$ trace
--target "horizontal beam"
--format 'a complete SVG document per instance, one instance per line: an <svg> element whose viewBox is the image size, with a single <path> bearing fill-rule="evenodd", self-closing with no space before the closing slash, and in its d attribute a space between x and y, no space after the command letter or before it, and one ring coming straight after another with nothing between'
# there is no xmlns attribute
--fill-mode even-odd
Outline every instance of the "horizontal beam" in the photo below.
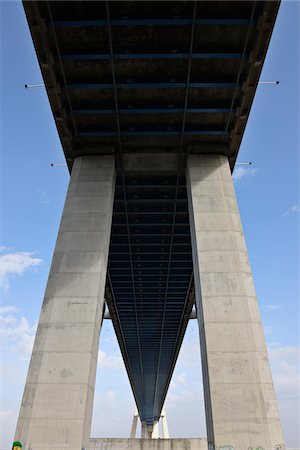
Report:
<svg viewBox="0 0 300 450"><path fill-rule="evenodd" d="M160 114L171 114L178 113L182 114L184 112L184 108L175 108L171 107L169 108L132 108L118 109L118 114L151 114L155 113ZM115 109L74 109L73 112L77 115L94 115L115 114ZM230 108L187 108L185 113L226 113L230 112Z"/></svg>
<svg viewBox="0 0 300 450"><path fill-rule="evenodd" d="M158 228L172 227L173 224L171 222L167 223L168 222L150 223L144 223L136 222L134 223L129 223L129 227L152 227L160 227ZM121 227L127 227L127 224L125 223L117 223L112 226L112 229L117 229ZM187 223L176 223L175 226L178 227L190 227L189 222L185 222Z"/></svg>
<svg viewBox="0 0 300 450"><path fill-rule="evenodd" d="M169 182L166 184L135 184L127 182L126 187L126 189L130 188L135 190L138 189L164 189L176 189L178 185ZM117 182L115 188L118 189L123 190L123 185L122 185ZM186 188L186 184L179 184L178 187L181 188Z"/></svg>
<svg viewBox="0 0 300 450"><path fill-rule="evenodd" d="M145 212L141 212L135 211L137 212L132 212L128 211L128 215L150 215L173 215L173 212L171 211L167 211L157 212L153 211ZM121 211L114 211L114 215L123 216L125 215L125 212ZM177 210L176 215L183 215L188 216L188 212L182 212L178 211Z"/></svg>
<svg viewBox="0 0 300 450"><path fill-rule="evenodd" d="M114 60L142 59L187 59L191 56L188 53L177 53L124 53L114 54ZM241 53L193 53L190 58L195 59L246 59L248 56ZM111 54L104 54L100 53L98 54L61 54L61 59L67 61L76 61L83 60L81 61L92 60L111 60Z"/></svg>
<svg viewBox="0 0 300 450"><path fill-rule="evenodd" d="M133 234L132 232L131 237L132 238L144 236L159 237L167 236L171 237L171 233L137 233ZM128 233L112 233L111 236L114 237L128 237ZM174 237L179 236L186 236L190 237L190 233L174 233L173 235ZM160 243L159 245L162 247L166 247L167 246L171 244L165 244ZM131 245L139 246L143 246L142 242L138 244L136 243L132 244ZM133 199L132 200L128 200L126 201L130 203L134 203L137 201ZM148 198L147 203L156 202L157 200L149 200ZM146 201L142 199L138 201L140 202L144 202ZM186 200L182 200L179 202L186 202ZM177 245L173 243L173 247ZM163 199L162 200L158 200L163 202L164 202ZM118 245L117 243L114 245Z"/></svg>
<svg viewBox="0 0 300 450"><path fill-rule="evenodd" d="M197 317L196 310L192 310L191 314L190 315L189 319L196 319ZM108 310L106 310L104 314L104 319L112 320L111 319L111 318L110 314ZM155 306L157 302L153 302L153 306Z"/></svg>
<svg viewBox="0 0 300 450"><path fill-rule="evenodd" d="M160 131L154 130L152 131L123 131L119 134L122 136L164 136L168 137L173 136L182 136L182 131L179 130L175 131ZM183 134L185 136L202 136L217 135L228 136L229 134L228 132L221 130L213 130L215 131L207 130L194 130L192 131L185 131ZM82 137L94 136L95 137L117 137L118 133L114 131L87 131L83 132L79 132L75 133L75 136Z"/></svg>
<svg viewBox="0 0 300 450"><path fill-rule="evenodd" d="M167 276L167 271L168 267L166 265L169 263L166 261L161 261L158 257L161 255L156 254L157 259L152 260L135 261L135 264L138 264L138 266L133 268L133 269L139 276L143 276L137 272L141 271L146 271L150 276L154 276L154 275L159 277L163 276ZM183 275L186 276L185 274L190 273L192 266L192 262L189 258L184 261L181 259L177 261L178 266L172 268L172 270L178 270L182 271ZM111 260L109 264L109 270L117 272L114 276L118 276L118 272L119 270L124 271L129 271L127 263L128 259L119 261L125 263L122 265L118 265L119 260ZM184 268L180 266L182 261L188 263ZM141 267L141 264L149 264L149 266L145 266ZM175 273L169 276L177 276ZM114 255L114 251L112 251L112 256ZM165 267L162 267L164 263Z"/></svg>
<svg viewBox="0 0 300 450"><path fill-rule="evenodd" d="M151 256L149 255L159 256L166 255L170 255L170 252L168 251L164 252L134 252L134 254L138 256L140 255L144 255ZM183 252L173 251L171 252L173 256L176 255L187 255L192 256L190 251L186 252ZM114 250L113 255L121 255L126 256L124 255L128 252L120 252L115 251ZM144 260L140 262L148 262ZM159 261L162 262L164 261ZM138 260L137 262L139 262ZM150 260L149 262L151 262Z"/></svg>
<svg viewBox="0 0 300 450"><path fill-rule="evenodd" d="M186 89L186 83L169 81L171 82L163 82L139 83L133 82L130 80L125 83L116 83L116 87L119 89L151 89L149 88L158 89L173 89L177 88ZM212 88L234 88L236 83L224 82L189 82L189 88L203 88L207 89ZM70 89L113 89L113 83L70 83L66 86ZM237 84L237 88L241 86L240 84Z"/></svg>
<svg viewBox="0 0 300 450"><path fill-rule="evenodd" d="M110 21L112 26L146 26L150 25L165 26L192 25L192 19L169 18L159 19L131 19L114 19ZM57 28L91 27L100 27L107 26L108 22L105 20L59 20L54 21L54 26ZM206 18L200 18L195 20L195 25L248 25L252 22L248 19L240 18L235 19L229 18Z"/></svg>

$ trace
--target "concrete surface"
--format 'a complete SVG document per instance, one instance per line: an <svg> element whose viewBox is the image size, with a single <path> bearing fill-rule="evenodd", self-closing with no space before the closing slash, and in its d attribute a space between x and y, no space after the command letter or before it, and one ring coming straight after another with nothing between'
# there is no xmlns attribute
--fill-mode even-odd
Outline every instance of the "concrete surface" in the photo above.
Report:
<svg viewBox="0 0 300 450"><path fill-rule="evenodd" d="M254 285L228 161L226 157L215 155L191 155L188 161L187 174L196 298L200 334L208 440L208 443L220 448L229 445L238 450L253 448L273 449L283 443L283 439L263 331L259 314Z"/></svg>
<svg viewBox="0 0 300 450"><path fill-rule="evenodd" d="M63 212L35 341L16 431L15 438L24 442L32 450L69 448L73 450L80 450L89 444L96 369L103 304L115 182L115 165L113 156L85 156L75 160Z"/></svg>
<svg viewBox="0 0 300 450"><path fill-rule="evenodd" d="M88 450L207 450L207 439L128 439L106 438L100 439L90 439L90 446Z"/></svg>

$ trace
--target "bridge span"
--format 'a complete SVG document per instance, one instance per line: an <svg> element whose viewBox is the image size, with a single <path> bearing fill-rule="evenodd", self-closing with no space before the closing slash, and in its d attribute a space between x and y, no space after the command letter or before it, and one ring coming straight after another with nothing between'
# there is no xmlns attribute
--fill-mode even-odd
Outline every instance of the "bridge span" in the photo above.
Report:
<svg viewBox="0 0 300 450"><path fill-rule="evenodd" d="M89 449L89 444L98 348L105 298L113 322L143 427L143 436L149 438L160 416L192 308L196 303L201 345L208 445L210 449L231 445L237 450L250 448L281 449L283 440L271 375L239 213L231 177L279 7L278 1L161 1L25 1L24 6L51 107L71 176L23 398L16 435L34 450L56 448Z"/></svg>

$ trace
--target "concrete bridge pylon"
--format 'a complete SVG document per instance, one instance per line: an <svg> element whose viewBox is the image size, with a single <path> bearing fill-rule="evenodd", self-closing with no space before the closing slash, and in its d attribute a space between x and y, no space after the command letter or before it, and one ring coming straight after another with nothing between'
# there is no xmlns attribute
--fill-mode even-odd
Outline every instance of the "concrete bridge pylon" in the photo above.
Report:
<svg viewBox="0 0 300 450"><path fill-rule="evenodd" d="M220 155L199 155L188 157L186 179L189 210L194 272L196 304L199 327L203 372L206 418L209 448L221 448L230 444L234 449L259 448L275 450L284 444L268 358L245 241L227 157ZM41 448L50 449L64 444L75 450L88 449L89 443L100 328L102 319L107 264L115 185L115 158L111 156L85 156L76 159L73 167L33 350L16 432L16 439L21 439L34 450ZM142 423L143 438L150 438L157 434L157 420L150 426ZM147 170L148 164L140 169Z"/></svg>
<svg viewBox="0 0 300 450"><path fill-rule="evenodd" d="M154 422L153 426L149 427L145 422L141 422L141 439L160 439L159 432L159 424L161 420L162 426L163 434L162 438L166 439L170 438L168 425L166 415L165 409L163 409L161 413L160 418ZM130 438L136 438L137 423L140 419L137 408L136 409L133 418L132 426L131 431Z"/></svg>

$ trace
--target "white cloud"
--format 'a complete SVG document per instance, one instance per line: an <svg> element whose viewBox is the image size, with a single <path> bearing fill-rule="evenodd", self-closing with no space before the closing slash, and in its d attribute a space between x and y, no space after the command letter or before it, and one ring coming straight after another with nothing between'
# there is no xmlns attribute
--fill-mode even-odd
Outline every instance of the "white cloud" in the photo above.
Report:
<svg viewBox="0 0 300 450"><path fill-rule="evenodd" d="M49 201L48 196L46 192L40 189L37 190L37 191L40 198L40 203L43 205L48 204L50 203L50 199Z"/></svg>
<svg viewBox="0 0 300 450"><path fill-rule="evenodd" d="M236 167L234 170L233 175L232 177L234 181L241 181L242 179L255 176L260 170L259 168L241 167Z"/></svg>
<svg viewBox="0 0 300 450"><path fill-rule="evenodd" d="M186 377L186 373L182 372L181 373L175 374L172 379L171 384L171 389L175 389L179 386L186 385L187 383Z"/></svg>
<svg viewBox="0 0 300 450"><path fill-rule="evenodd" d="M33 345L35 335L36 331L36 325L30 326L28 320L24 317L20 318L13 314L8 313L14 312L18 312L18 309L13 306L1 307L0 324L0 338L1 348L24 355L25 354L27 355L31 353Z"/></svg>
<svg viewBox="0 0 300 450"><path fill-rule="evenodd" d="M285 360L297 362L297 360L300 364L300 347L293 346L281 347L275 347L275 344L271 349L269 344L269 351L270 359L274 362L280 361L278 362L280 362Z"/></svg>
<svg viewBox="0 0 300 450"><path fill-rule="evenodd" d="M134 402L132 396L128 399L122 392L109 389L105 391L95 395L91 436L100 437L129 437L132 420L134 412Z"/></svg>
<svg viewBox="0 0 300 450"><path fill-rule="evenodd" d="M281 307L277 305L273 304L269 304L265 305L265 308L269 310L270 311L276 311L281 310Z"/></svg>
<svg viewBox="0 0 300 450"><path fill-rule="evenodd" d="M291 208L291 212L296 212L300 213L300 206L298 205L293 205Z"/></svg>
<svg viewBox="0 0 300 450"><path fill-rule="evenodd" d="M283 216L288 216L288 215L300 213L300 206L295 204L291 206L289 210L284 213Z"/></svg>
<svg viewBox="0 0 300 450"><path fill-rule="evenodd" d="M184 373L180 373L176 378L176 382L181 385L186 384L186 374Z"/></svg>
<svg viewBox="0 0 300 450"><path fill-rule="evenodd" d="M279 347L274 345L270 349L269 345L269 354L274 384L277 396L278 403L282 424L286 439L286 445L289 447L299 447L300 437L298 424L299 420L300 404L300 347L294 346Z"/></svg>
<svg viewBox="0 0 300 450"><path fill-rule="evenodd" d="M17 252L13 253L8 253L0 256L0 287L7 291L10 286L10 278L23 275L25 271L38 266L42 263L42 259L33 257L34 252Z"/></svg>
<svg viewBox="0 0 300 450"><path fill-rule="evenodd" d="M11 305L7 305L9 306L0 306L0 315L10 313L15 313L20 311L19 308L16 307Z"/></svg>
<svg viewBox="0 0 300 450"><path fill-rule="evenodd" d="M99 350L98 355L98 368L100 369L104 368L109 369L123 369L123 361L121 355L109 355L105 352L101 350Z"/></svg>
<svg viewBox="0 0 300 450"><path fill-rule="evenodd" d="M264 325L263 329L265 337L266 336L270 336L274 335L274 327L271 325Z"/></svg>
<svg viewBox="0 0 300 450"><path fill-rule="evenodd" d="M12 436L14 435L16 422L17 420L17 415L16 411L6 409L8 410L0 410L0 419L1 441L1 446L0 448L7 449L7 450L11 448L12 440Z"/></svg>

